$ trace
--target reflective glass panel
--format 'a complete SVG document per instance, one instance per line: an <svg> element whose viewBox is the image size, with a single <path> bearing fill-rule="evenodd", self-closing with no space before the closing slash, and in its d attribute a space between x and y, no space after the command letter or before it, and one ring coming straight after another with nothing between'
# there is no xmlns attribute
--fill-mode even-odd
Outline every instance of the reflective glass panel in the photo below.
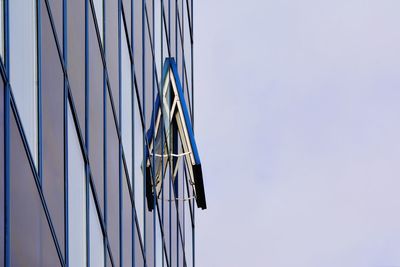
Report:
<svg viewBox="0 0 400 267"><path fill-rule="evenodd" d="M94 8L95 10L98 27L101 39L102 42L103 40L103 0L93 0Z"/></svg>
<svg viewBox="0 0 400 267"><path fill-rule="evenodd" d="M0 131L0 262L4 262L4 151L4 114L4 85L3 80L4 79L0 78L0 126L1 124Z"/></svg>
<svg viewBox="0 0 400 267"><path fill-rule="evenodd" d="M63 30L62 26L63 18L63 9L62 11L63 4L63 0L50 0L52 1L48 1L48 2L50 6L54 24L55 24L56 32L58 40L60 44L62 50L62 42ZM41 0L41 9L46 11L46 5L44 0ZM42 12L44 15L43 10Z"/></svg>
<svg viewBox="0 0 400 267"><path fill-rule="evenodd" d="M85 165L75 125L70 107L68 105L68 214L69 262L69 266L86 266L86 196Z"/></svg>
<svg viewBox="0 0 400 267"><path fill-rule="evenodd" d="M141 234L144 229L143 225L144 221L144 215L143 217L145 205L144 198L144 179L142 167L143 157L143 130L140 118L140 113L138 105L138 101L135 93L134 106L134 166L134 193L136 209L137 214L137 218L141 232Z"/></svg>
<svg viewBox="0 0 400 267"><path fill-rule="evenodd" d="M35 0L14 0L9 2L10 48L10 82L18 110L34 161L37 165L38 142L37 140L38 134L38 125L37 90L37 57L36 2Z"/></svg>
<svg viewBox="0 0 400 267"><path fill-rule="evenodd" d="M119 213L120 209L119 202L119 143L116 126L109 97L107 97L107 152L106 156L107 166L107 177L106 181L107 189L107 198L106 203L107 215L106 219L107 227L107 233L114 265L118 267L120 263L119 256L119 241L120 243L119 235L120 227Z"/></svg>
<svg viewBox="0 0 400 267"><path fill-rule="evenodd" d="M101 209L103 210L104 204L104 175L103 177L104 169L104 108L103 97L104 93L103 76L103 65L98 40L96 34L94 21L92 16L90 14L89 25L89 105L89 127L87 130L87 134L89 134L89 161L96 192Z"/></svg>
<svg viewBox="0 0 400 267"><path fill-rule="evenodd" d="M63 71L61 66L57 49L44 0L41 3L42 16L41 25L42 32L41 37L42 49L47 52L41 54L42 68L41 66L42 92L42 161L43 170L42 175L42 184L45 196L60 246L63 254L65 250L64 241L64 152L64 80Z"/></svg>
<svg viewBox="0 0 400 267"><path fill-rule="evenodd" d="M3 59L4 61L4 0L0 0L0 55Z"/></svg>
<svg viewBox="0 0 400 267"><path fill-rule="evenodd" d="M118 7L118 1L105 1L105 11L106 9L105 19L107 23L105 25L105 50L107 66L108 75L114 103L115 110L118 112L119 110L119 58L118 53L119 49L118 22L119 18Z"/></svg>
<svg viewBox="0 0 400 267"><path fill-rule="evenodd" d="M122 245L123 243L122 252L123 256L122 260L123 266L132 266L132 230L134 225L132 223L132 204L129 192L130 182L128 181L124 171L123 173L122 190L123 195L122 211L123 212L122 217Z"/></svg>
<svg viewBox="0 0 400 267"><path fill-rule="evenodd" d="M68 19L67 17L68 29L67 45L68 53L68 78L74 100L75 107L77 112L80 128L84 137L85 135L85 48L85 1L79 1L76 0L72 1L67 1L67 11Z"/></svg>
<svg viewBox="0 0 400 267"><path fill-rule="evenodd" d="M10 266L50 267L55 266L60 266L60 262L45 214L42 201L39 195L38 188L22 141L13 112L10 119L10 132L11 136L10 145L10 221L11 227L10 231L11 237L10 241L11 245L10 250L11 262Z"/></svg>
<svg viewBox="0 0 400 267"><path fill-rule="evenodd" d="M125 27L123 25L121 32L121 74L122 78L121 82L122 98L122 115L121 113L122 121L121 125L122 137L122 141L125 159L128 170L129 177L132 177L132 99L133 95L132 94L131 63L129 53L129 49L126 37L125 31Z"/></svg>
<svg viewBox="0 0 400 267"><path fill-rule="evenodd" d="M104 266L104 244L103 235L99 219L92 190L90 190L89 215L89 224L90 246L90 266Z"/></svg>

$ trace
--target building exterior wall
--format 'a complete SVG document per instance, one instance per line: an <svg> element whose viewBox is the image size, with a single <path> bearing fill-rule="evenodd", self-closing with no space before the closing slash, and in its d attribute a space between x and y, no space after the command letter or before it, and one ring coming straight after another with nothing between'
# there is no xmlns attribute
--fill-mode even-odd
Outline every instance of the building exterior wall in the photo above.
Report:
<svg viewBox="0 0 400 267"><path fill-rule="evenodd" d="M146 201L146 173L143 169L143 160L149 148L144 137L148 129L155 123L152 114L157 96L161 89L161 74L166 57L175 59L193 124L194 101L193 86L193 0L0 0L0 246L0 266L195 266L195 207L192 188L188 180L185 163L180 160L177 175L173 175L173 162L169 162L163 174L161 195L154 198L156 205L150 212ZM172 152L180 153L182 149L177 139Z"/></svg>

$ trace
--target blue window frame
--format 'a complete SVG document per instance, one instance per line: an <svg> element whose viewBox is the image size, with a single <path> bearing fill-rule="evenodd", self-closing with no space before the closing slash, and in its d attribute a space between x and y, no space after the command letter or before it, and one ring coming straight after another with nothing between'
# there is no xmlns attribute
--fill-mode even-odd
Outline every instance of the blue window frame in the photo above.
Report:
<svg viewBox="0 0 400 267"><path fill-rule="evenodd" d="M175 177L179 159L180 157L184 157L189 174L190 184L193 185L196 202L199 208L207 209L204 190L201 163L194 136L191 121L179 77L175 60L172 57L165 60L162 76L162 86L156 100L152 116L152 121L156 121L153 127L153 123L145 136L148 144L148 150L146 156L146 181L149 186L146 187L146 194L149 211L154 208L152 181L154 181L156 190L157 197L159 196L161 187L161 169L166 169L167 160L164 161L164 166L160 166L161 160L157 160L152 172L151 166L152 162L150 158L152 156L159 158L166 158L171 162L174 162L173 171L173 177ZM184 153L178 154L172 154L171 139L171 132L172 122L175 122L182 147ZM159 154L162 148L171 152L167 154ZM165 143L161 141L161 134L165 134ZM164 133L162 133L161 125L164 125ZM172 158L177 158L178 160L172 161Z"/></svg>

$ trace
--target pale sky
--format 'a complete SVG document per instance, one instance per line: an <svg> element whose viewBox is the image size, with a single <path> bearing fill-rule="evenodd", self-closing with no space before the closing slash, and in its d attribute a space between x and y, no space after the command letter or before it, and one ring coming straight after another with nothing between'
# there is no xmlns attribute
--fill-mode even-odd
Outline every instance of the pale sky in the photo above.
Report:
<svg viewBox="0 0 400 267"><path fill-rule="evenodd" d="M221 0L201 0L195 1L195 131L203 168L208 209L196 212L196 251L197 267L230 266L303 267L389 267L400 266L400 0L251 0L243 1Z"/></svg>

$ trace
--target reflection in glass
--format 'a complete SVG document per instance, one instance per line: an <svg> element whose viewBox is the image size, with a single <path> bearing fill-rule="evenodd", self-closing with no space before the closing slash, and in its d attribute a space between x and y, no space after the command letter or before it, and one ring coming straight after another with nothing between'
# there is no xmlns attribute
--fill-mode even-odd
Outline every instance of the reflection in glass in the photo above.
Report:
<svg viewBox="0 0 400 267"><path fill-rule="evenodd" d="M10 82L18 110L19 115L21 119L25 134L26 135L35 164L37 164L37 153L38 149L37 136L37 125L38 121L37 108L37 61L36 8L36 0L13 0L9 1L10 39Z"/></svg>
<svg viewBox="0 0 400 267"><path fill-rule="evenodd" d="M70 107L68 106L68 217L69 259L69 266L86 266L86 205L85 182L85 166L79 141Z"/></svg>
<svg viewBox="0 0 400 267"><path fill-rule="evenodd" d="M89 214L89 219L90 223L89 228L90 228L89 232L90 236L90 266L104 266L104 244L103 235L100 223L98 214L96 208L92 190L90 190Z"/></svg>

